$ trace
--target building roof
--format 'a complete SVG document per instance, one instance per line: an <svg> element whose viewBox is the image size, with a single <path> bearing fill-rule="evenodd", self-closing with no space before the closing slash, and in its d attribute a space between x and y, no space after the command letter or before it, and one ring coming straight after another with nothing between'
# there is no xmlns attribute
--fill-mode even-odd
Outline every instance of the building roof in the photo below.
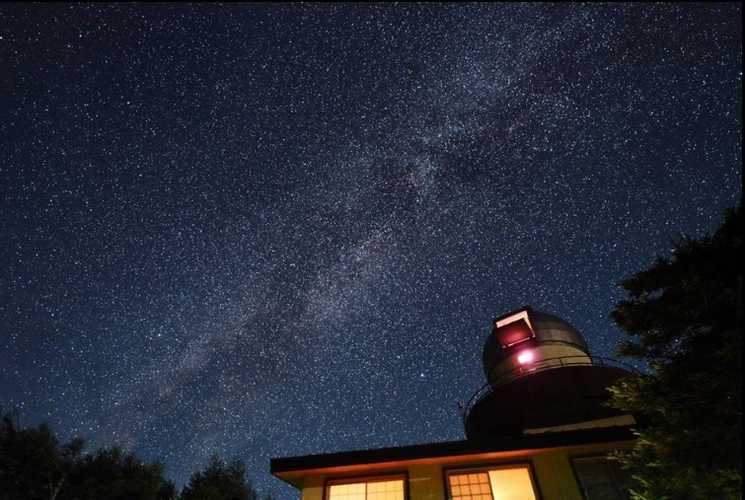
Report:
<svg viewBox="0 0 745 500"><path fill-rule="evenodd" d="M314 470L344 466L436 458L530 449L539 449L633 440L634 436L630 427L624 426L599 428L560 432L549 432L495 439L487 443L463 440L374 449L368 449L322 454L277 458L271 460L270 469L273 475L282 476L288 473Z"/></svg>

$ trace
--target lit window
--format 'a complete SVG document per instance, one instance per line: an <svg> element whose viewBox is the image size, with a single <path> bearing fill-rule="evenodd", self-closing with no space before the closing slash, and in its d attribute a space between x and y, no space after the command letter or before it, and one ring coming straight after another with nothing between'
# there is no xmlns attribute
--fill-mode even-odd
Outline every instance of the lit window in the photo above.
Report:
<svg viewBox="0 0 745 500"><path fill-rule="evenodd" d="M372 479L361 482L343 483L330 485L328 489L328 500L404 500L404 479Z"/></svg>
<svg viewBox="0 0 745 500"><path fill-rule="evenodd" d="M625 500L629 498L630 478L620 467L618 463L601 456L572 459L572 464L585 500Z"/></svg>
<svg viewBox="0 0 745 500"><path fill-rule="evenodd" d="M529 468L525 465L520 467L498 468L476 471L450 473L448 477L450 496L452 500L536 500Z"/></svg>

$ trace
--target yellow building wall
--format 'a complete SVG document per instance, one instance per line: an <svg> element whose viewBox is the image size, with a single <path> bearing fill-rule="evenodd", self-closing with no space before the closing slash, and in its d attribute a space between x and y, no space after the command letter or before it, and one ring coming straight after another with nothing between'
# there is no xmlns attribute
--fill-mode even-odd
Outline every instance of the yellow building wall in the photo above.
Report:
<svg viewBox="0 0 745 500"><path fill-rule="evenodd" d="M570 457L592 454L602 455L613 449L597 445L591 445L553 451L546 451L534 455L508 460L449 460L445 463L431 464L412 464L405 468L398 467L389 471L396 474L406 471L408 475L408 500L447 500L444 477L447 470L452 469L515 463L531 463L535 479L538 484L540 500L582 500L582 495L570 464ZM303 480L301 500L324 500L324 488L325 476L306 476ZM363 472L356 472L354 478L364 478L367 474ZM374 470L369 476L380 475L381 470ZM328 476L334 480L340 476Z"/></svg>
<svg viewBox="0 0 745 500"><path fill-rule="evenodd" d="M321 476L312 476L304 479L301 498L303 500L323 500L324 496L324 483L325 477Z"/></svg>
<svg viewBox="0 0 745 500"><path fill-rule="evenodd" d="M409 500L417 499L426 500L441 500L445 498L442 470L441 465L419 465L408 468L409 480Z"/></svg>

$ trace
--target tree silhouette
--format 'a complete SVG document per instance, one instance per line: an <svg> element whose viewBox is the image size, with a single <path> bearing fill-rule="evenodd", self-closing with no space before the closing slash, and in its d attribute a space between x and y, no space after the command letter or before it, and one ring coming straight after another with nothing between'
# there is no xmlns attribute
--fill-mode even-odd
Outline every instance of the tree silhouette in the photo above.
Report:
<svg viewBox="0 0 745 500"><path fill-rule="evenodd" d="M215 456L213 456L204 470L193 473L188 483L182 491L180 500L260 500L252 486L245 478L245 465L238 459L228 463Z"/></svg>
<svg viewBox="0 0 745 500"><path fill-rule="evenodd" d="M193 473L180 496L174 484L163 477L163 465L157 462L148 463L141 460L134 454L115 446L99 449L92 453L83 454L83 439L74 439L62 445L46 423L34 428L22 428L18 423L17 412L0 412L0 500L251 500L258 500L259 496L245 476L245 465L239 460L224 462L214 455L204 470ZM266 495L263 500L271 500L272 496Z"/></svg>
<svg viewBox="0 0 745 500"><path fill-rule="evenodd" d="M117 447L102 448L92 454L83 456L74 466L65 487L61 491L58 500L96 500L100 499L121 500L172 500L175 496L175 486L163 478L163 466L158 463L144 463L133 454L126 452Z"/></svg>
<svg viewBox="0 0 745 500"><path fill-rule="evenodd" d="M638 482L631 495L638 499L741 499L742 463L742 297L743 275L739 260L742 249L742 218L740 206L727 212L724 223L711 237L681 240L670 258L660 258L649 268L620 283L629 296L617 305L611 314L616 323L629 334L629 339L620 346L619 354L646 361L652 370L651 374L629 377L613 389L613 406L635 415L639 423L638 438L632 451L617 453L618 457Z"/></svg>
<svg viewBox="0 0 745 500"><path fill-rule="evenodd" d="M0 499L56 500L63 486L67 484L68 477L80 455L83 445L82 439L75 439L61 446L49 427L44 423L35 428L20 428L15 415L11 413L3 413L0 422Z"/></svg>

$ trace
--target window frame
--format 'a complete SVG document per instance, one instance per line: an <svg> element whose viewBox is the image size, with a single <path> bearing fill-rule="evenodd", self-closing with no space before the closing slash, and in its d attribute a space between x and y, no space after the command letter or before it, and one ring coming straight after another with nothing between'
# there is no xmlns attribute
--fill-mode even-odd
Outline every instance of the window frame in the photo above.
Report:
<svg viewBox="0 0 745 500"><path fill-rule="evenodd" d="M579 474L575 465L575 460L588 459L595 459L600 458L608 461L608 453L614 450L609 450L605 452L600 452L571 455L567 456L575 481L581 497L584 500L588 500L582 483L580 479ZM617 493L624 494L624 492L619 490L615 482L613 484ZM631 498L626 491L626 498ZM611 472L612 479L615 479L613 473Z"/></svg>
<svg viewBox="0 0 745 500"><path fill-rule="evenodd" d="M341 476L327 477L324 479L323 494L323 500L330 500L330 487L334 485L375 482L380 482L394 480L402 480L403 484L404 500L409 500L409 480L408 471L403 471L399 472L388 472L376 474Z"/></svg>
<svg viewBox="0 0 745 500"><path fill-rule="evenodd" d="M531 484L536 500L543 500L541 489L536 477L534 465L531 459L511 462L496 462L480 463L472 465L459 465L452 467L443 468L442 473L443 484L446 500L453 500L450 489L449 478L450 475L472 472L487 472L491 470L524 468L527 469ZM491 497L495 498L489 481Z"/></svg>

